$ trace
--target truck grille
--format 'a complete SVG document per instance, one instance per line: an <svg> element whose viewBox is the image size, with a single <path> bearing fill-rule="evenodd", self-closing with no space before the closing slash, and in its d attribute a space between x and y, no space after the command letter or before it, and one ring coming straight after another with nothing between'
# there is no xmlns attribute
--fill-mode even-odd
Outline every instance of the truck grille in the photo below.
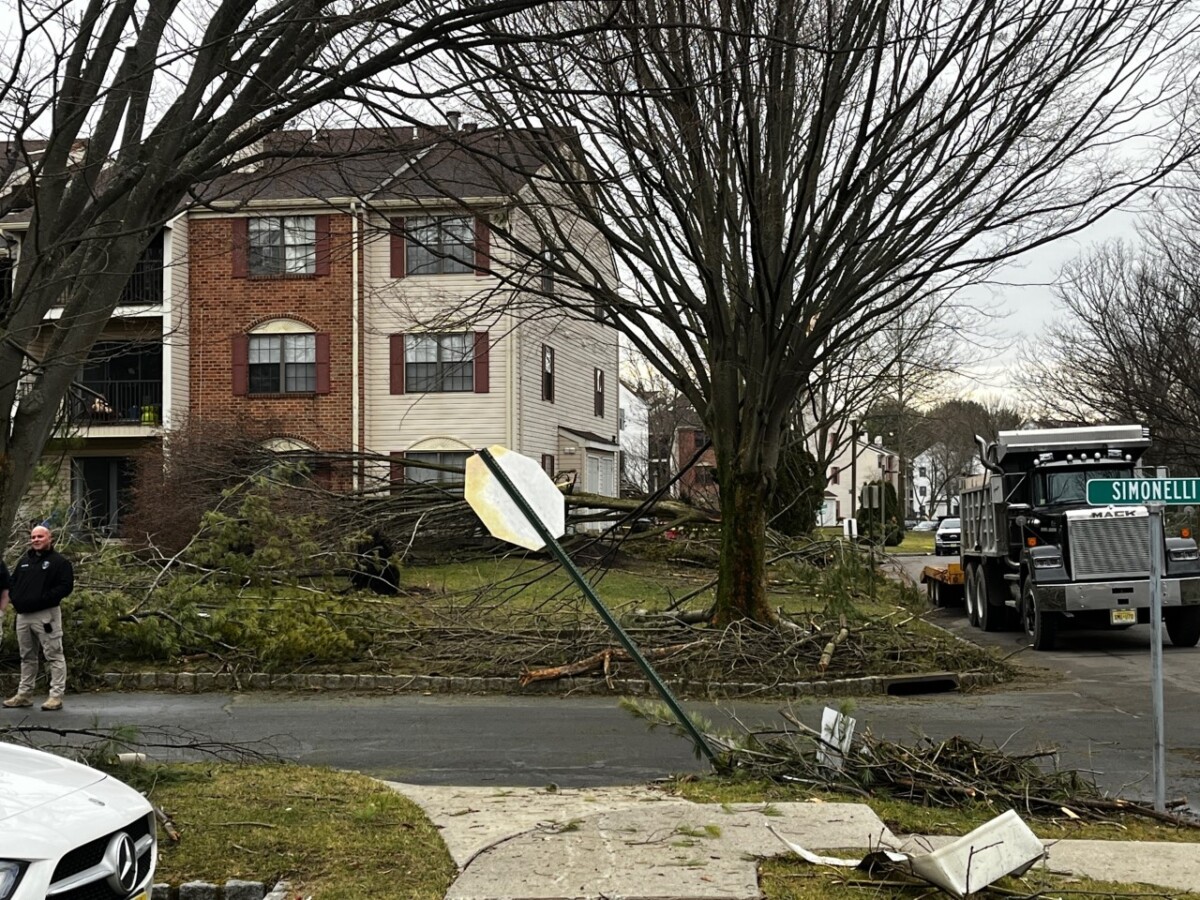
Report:
<svg viewBox="0 0 1200 900"><path fill-rule="evenodd" d="M1069 524L1070 556L1073 577L1077 579L1102 578L1147 577L1149 573L1149 518L1142 517L1073 519Z"/></svg>

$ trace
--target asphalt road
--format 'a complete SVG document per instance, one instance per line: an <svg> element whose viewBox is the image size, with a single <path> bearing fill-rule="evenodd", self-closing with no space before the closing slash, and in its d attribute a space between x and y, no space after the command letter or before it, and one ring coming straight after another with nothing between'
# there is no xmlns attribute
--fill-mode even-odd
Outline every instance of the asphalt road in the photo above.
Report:
<svg viewBox="0 0 1200 900"><path fill-rule="evenodd" d="M70 695L64 712L0 711L0 723L23 722L65 728L135 725L147 731L166 726L225 741L261 741L287 759L363 771L395 780L445 785L586 786L639 783L674 773L704 770L687 741L664 729L653 730L619 706L617 698L414 695L352 696L336 693L297 695L274 693L181 695L161 693L98 693ZM957 734L1023 751L1055 745L1065 766L1090 770L1105 789L1139 797L1151 796L1148 628L1071 635L1055 653L1034 654L1018 633L986 634L968 626L959 610L939 611L934 620L962 637L999 648L1029 669L1018 686L968 693L905 698L851 700L859 725L892 739L946 738ZM1200 797L1200 650L1181 650L1165 648L1169 796ZM780 702L693 703L682 697L685 706L727 731L777 727ZM792 705L804 722L817 727L824 704L837 705L837 698ZM927 560L910 558L903 566L916 573Z"/></svg>
<svg viewBox="0 0 1200 900"><path fill-rule="evenodd" d="M1084 630L1060 632L1057 649L1051 652L1033 652L1023 631L987 632L970 626L960 605L934 612L931 620L964 639L993 648L1028 670L1022 689L1009 693L1012 698L1026 698L1030 723L1049 724L1049 717L1065 713L1058 740L1063 746L1077 749L1084 731L1104 750L1097 755L1103 760L1121 758L1127 761L1116 768L1133 775L1140 755L1148 771L1152 739L1150 679L1150 625L1138 625L1125 630ZM1176 648L1163 639L1165 728L1168 751L1169 792L1190 793L1194 803L1200 800L1200 658L1200 648ZM924 565L945 565L952 557L911 557L900 560L906 575L917 580ZM1076 698L1074 708L1064 702L1067 695Z"/></svg>

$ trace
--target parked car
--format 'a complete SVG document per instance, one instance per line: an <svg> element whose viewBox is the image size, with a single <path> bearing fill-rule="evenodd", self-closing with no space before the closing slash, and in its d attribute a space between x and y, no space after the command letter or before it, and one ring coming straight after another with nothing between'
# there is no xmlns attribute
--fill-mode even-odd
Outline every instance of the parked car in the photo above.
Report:
<svg viewBox="0 0 1200 900"><path fill-rule="evenodd" d="M0 741L0 900L44 900L48 897L104 898L108 900L149 900L157 855L155 815L150 803L134 789L99 770L38 750Z"/></svg>
<svg viewBox="0 0 1200 900"><path fill-rule="evenodd" d="M948 517L941 520L937 527L935 534L934 550L936 555L956 555L960 553L961 539L961 523L958 517Z"/></svg>
<svg viewBox="0 0 1200 900"><path fill-rule="evenodd" d="M916 524L909 529L914 532L932 532L936 531L939 523L935 520L925 520Z"/></svg>

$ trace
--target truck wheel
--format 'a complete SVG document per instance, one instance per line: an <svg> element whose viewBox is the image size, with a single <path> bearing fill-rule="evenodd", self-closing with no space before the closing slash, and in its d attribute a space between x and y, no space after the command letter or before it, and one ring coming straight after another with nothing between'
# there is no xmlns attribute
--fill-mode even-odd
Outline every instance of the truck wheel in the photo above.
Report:
<svg viewBox="0 0 1200 900"><path fill-rule="evenodd" d="M1180 647L1195 647L1200 640L1200 607L1188 606L1163 611L1167 633L1173 645Z"/></svg>
<svg viewBox="0 0 1200 900"><path fill-rule="evenodd" d="M975 580L975 566L971 564L964 567L964 600L965 610L969 623L974 626L978 627L979 622L977 608L977 586Z"/></svg>
<svg viewBox="0 0 1200 900"><path fill-rule="evenodd" d="M1058 622L1057 613L1044 611L1039 608L1036 598L1036 590L1032 583L1027 581L1022 597L1022 620L1025 630L1031 641L1033 648L1038 651L1052 651L1056 644Z"/></svg>
<svg viewBox="0 0 1200 900"><path fill-rule="evenodd" d="M930 603L933 608L941 608L943 605L939 583L935 581L930 581L927 585L928 596Z"/></svg>
<svg viewBox="0 0 1200 900"><path fill-rule="evenodd" d="M977 597L979 625L985 632L997 632L1002 630L1004 609L1000 607L993 606L990 600L987 583L986 574L981 566L979 570Z"/></svg>

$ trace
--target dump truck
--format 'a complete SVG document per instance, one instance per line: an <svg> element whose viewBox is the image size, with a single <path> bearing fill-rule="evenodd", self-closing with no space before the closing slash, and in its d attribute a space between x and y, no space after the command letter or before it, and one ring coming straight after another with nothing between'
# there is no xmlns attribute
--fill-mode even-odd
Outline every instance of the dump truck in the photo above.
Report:
<svg viewBox="0 0 1200 900"><path fill-rule="evenodd" d="M1149 430L1137 424L999 432L994 443L977 437L983 473L967 477L960 495L961 559L965 608L972 624L989 632L1021 626L1036 650L1052 650L1063 627L1122 628L1149 621L1149 510L1144 506L1091 507L1086 500L1088 480L1145 477L1142 459L1151 444ZM1188 529L1164 538L1163 618L1167 633L1174 645L1194 647L1200 639L1200 553Z"/></svg>

